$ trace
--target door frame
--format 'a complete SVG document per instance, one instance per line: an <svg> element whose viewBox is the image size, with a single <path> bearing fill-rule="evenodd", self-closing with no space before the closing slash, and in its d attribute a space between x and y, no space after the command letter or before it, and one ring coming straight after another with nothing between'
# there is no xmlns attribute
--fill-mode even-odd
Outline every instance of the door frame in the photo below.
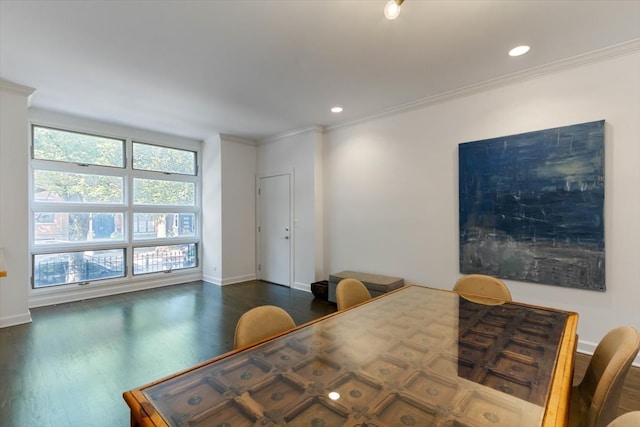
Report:
<svg viewBox="0 0 640 427"><path fill-rule="evenodd" d="M261 179L285 175L289 175L289 208L290 206L289 218L289 283L284 285L292 289L293 280L295 276L295 227L294 210L295 202L294 192L295 184L295 168L272 170L256 174L256 188L255 192L256 212L255 232L257 237L255 250L256 260L255 270L257 279L261 281L261 263L262 259L261 248L261 244L262 236L259 230L261 220L260 183Z"/></svg>

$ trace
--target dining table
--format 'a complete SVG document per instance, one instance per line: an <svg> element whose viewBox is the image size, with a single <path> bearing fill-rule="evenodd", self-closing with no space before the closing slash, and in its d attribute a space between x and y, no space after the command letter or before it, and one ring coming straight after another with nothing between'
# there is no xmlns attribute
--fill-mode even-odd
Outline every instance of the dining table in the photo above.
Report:
<svg viewBox="0 0 640 427"><path fill-rule="evenodd" d="M577 337L578 313L517 302L509 302L417 285L408 285L348 309L336 312L248 346L222 355L170 376L124 393L123 397L130 409L132 426L206 426L221 427L256 426L365 427L400 426L486 426L561 427L567 425Z"/></svg>

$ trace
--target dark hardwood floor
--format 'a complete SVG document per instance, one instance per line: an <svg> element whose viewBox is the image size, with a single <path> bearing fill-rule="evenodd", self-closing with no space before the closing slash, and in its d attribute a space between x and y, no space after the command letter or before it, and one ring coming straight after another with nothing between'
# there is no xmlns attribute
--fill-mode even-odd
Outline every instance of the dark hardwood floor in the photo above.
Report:
<svg viewBox="0 0 640 427"><path fill-rule="evenodd" d="M286 308L298 325L336 311L335 305L316 299L309 293L257 281L222 287L198 281L186 284L41 308L32 309L33 323L0 329L0 425L10 427L47 427L52 426L113 427L129 425L129 409L122 398L122 393L232 350L235 325L241 314L254 306L272 304ZM631 368L620 404L620 413L640 409L640 368ZM576 365L576 378L580 378L589 360L589 356L579 355Z"/></svg>
<svg viewBox="0 0 640 427"><path fill-rule="evenodd" d="M32 309L32 324L0 329L0 425L8 427L62 427L77 426L112 427L129 425L129 409L122 397L122 393L232 350L235 325L241 314L254 306L272 304L286 308L298 325L336 311L335 305L324 301L315 300L312 294L256 281L222 287L202 282L198 282L48 307Z"/></svg>

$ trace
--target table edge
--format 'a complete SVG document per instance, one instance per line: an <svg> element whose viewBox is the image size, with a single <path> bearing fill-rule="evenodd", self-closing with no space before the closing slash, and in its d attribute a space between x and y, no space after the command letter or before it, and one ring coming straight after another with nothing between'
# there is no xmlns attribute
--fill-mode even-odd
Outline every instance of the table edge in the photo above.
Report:
<svg viewBox="0 0 640 427"><path fill-rule="evenodd" d="M577 332L578 314L573 312L569 312L557 358L563 364L556 364L555 370L549 392L542 427L549 427L564 426L568 425L568 420L572 386L575 363L575 356L577 344Z"/></svg>

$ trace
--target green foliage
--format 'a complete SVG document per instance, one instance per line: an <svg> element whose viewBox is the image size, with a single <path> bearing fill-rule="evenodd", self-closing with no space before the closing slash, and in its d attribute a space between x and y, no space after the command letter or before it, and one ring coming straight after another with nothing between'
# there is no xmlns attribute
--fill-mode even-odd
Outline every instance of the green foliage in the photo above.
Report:
<svg viewBox="0 0 640 427"><path fill-rule="evenodd" d="M133 165L134 169L191 175L196 175L196 161L194 152L133 142Z"/></svg>
<svg viewBox="0 0 640 427"><path fill-rule="evenodd" d="M36 126L33 130L34 157L38 159L94 165L124 167L124 140L114 139ZM37 201L111 204L124 203L124 182L121 177L42 170L36 170L34 176L34 194ZM140 143L134 143L134 165L136 169L178 174L195 175L196 171L195 152ZM134 183L134 203L145 205L172 205L191 206L195 205L195 185L191 183L165 180L136 179Z"/></svg>
<svg viewBox="0 0 640 427"><path fill-rule="evenodd" d="M194 183L160 180L134 179L134 203L145 205L172 205L193 206L195 203L195 187Z"/></svg>
<svg viewBox="0 0 640 427"><path fill-rule="evenodd" d="M71 173L54 171L40 170L34 171L34 192L36 201L63 202L92 203L103 203L110 204L123 202L123 179L118 177Z"/></svg>
<svg viewBox="0 0 640 427"><path fill-rule="evenodd" d="M117 167L124 168L124 140L113 139L109 138L34 126L33 134L34 158L39 159Z"/></svg>

